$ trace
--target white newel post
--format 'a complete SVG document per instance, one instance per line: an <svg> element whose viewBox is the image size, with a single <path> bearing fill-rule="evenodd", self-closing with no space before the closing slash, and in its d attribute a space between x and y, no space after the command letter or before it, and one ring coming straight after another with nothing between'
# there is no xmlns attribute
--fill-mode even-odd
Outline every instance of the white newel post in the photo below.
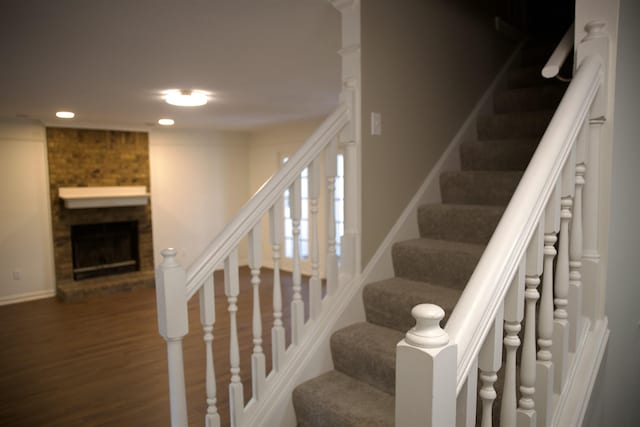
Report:
<svg viewBox="0 0 640 427"><path fill-rule="evenodd" d="M585 28L587 35L577 46L576 63L580 64L585 58L591 55L596 55L602 58L603 70L603 77L601 85L591 108L589 116L589 124L588 157L586 162L585 181L583 191L583 239L582 276L585 314L594 321L604 318L605 291L604 283L599 283L601 251L599 237L599 214L601 194L600 157L600 138L602 128L606 121L607 113L607 103L609 52L609 37L605 30L606 23L602 21L593 21L586 24Z"/></svg>
<svg viewBox="0 0 640 427"><path fill-rule="evenodd" d="M351 276L360 272L360 247L361 203L360 199L361 189L360 173L361 169L361 98L360 83L361 79L360 66L360 0L329 0L342 13L342 47L339 52L342 57L342 84L341 101L349 106L350 121L338 138L344 149L344 180L345 190L344 199L345 203L344 232L341 242L341 271Z"/></svg>
<svg viewBox="0 0 640 427"><path fill-rule="evenodd" d="M186 272L178 263L176 259L177 250L171 248L162 250L163 261L156 271L156 290L158 317L159 333L165 340L167 344L169 380L171 427L184 427L188 425L182 344L182 339L188 332L188 320L186 286Z"/></svg>
<svg viewBox="0 0 640 427"><path fill-rule="evenodd" d="M416 321L416 325L397 346L396 361L396 392L395 425L401 427L425 426L430 427L444 427L456 425L456 380L457 346L449 341L448 335L440 326L440 322L444 317L444 310L437 305L429 304L421 304L414 307L411 312Z"/></svg>

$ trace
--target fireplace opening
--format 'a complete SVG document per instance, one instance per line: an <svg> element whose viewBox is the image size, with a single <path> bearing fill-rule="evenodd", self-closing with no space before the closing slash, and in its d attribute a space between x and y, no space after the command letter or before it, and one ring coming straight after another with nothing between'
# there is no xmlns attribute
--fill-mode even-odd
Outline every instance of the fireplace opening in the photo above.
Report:
<svg viewBox="0 0 640 427"><path fill-rule="evenodd" d="M139 270L138 239L138 221L103 223L71 226L72 255L73 259L73 274L74 280L81 280L95 277L125 273Z"/></svg>

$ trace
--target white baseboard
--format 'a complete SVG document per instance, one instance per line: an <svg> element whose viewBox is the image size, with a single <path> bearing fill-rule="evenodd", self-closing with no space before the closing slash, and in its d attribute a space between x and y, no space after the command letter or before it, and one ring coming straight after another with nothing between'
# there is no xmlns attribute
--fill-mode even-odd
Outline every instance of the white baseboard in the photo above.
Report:
<svg viewBox="0 0 640 427"><path fill-rule="evenodd" d="M53 297L57 294L55 290L45 290L43 291L38 291L30 292L2 297L0 297L0 306L18 303L36 300L38 299L49 298Z"/></svg>

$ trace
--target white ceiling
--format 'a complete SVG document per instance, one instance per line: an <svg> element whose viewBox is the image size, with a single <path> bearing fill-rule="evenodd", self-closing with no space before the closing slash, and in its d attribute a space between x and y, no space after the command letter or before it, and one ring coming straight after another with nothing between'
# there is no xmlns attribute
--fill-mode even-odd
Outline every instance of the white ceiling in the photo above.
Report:
<svg viewBox="0 0 640 427"><path fill-rule="evenodd" d="M268 124L325 115L336 105L340 86L340 16L327 0L3 0L0 7L0 117L25 116L42 121L45 125L118 129L151 129L160 117L170 117L176 120L176 129L250 129ZM204 107L183 108L167 105L160 99L161 91L172 88L201 89L215 93L215 99ZM76 112L76 118L71 121L58 120L53 114L62 108Z"/></svg>

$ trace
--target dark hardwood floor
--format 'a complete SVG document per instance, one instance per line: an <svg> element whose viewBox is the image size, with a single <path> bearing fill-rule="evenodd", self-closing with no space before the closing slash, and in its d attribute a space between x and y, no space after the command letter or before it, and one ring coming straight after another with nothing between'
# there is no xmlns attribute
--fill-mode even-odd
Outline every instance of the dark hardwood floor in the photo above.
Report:
<svg viewBox="0 0 640 427"><path fill-rule="evenodd" d="M92 297L79 303L62 303L53 298L0 307L0 426L170 426L165 342L158 334L155 295L154 289L141 289L130 292ZM183 340L189 421L191 426L204 426L205 404L205 355L202 328L200 324L198 294L189 302L190 334ZM216 320L214 330L214 358L217 377L218 409L224 425L228 425L229 343L229 323L222 271L215 274ZM253 347L251 325L252 295L248 269L243 266L240 270L241 284L238 318L241 355L241 372L246 403L251 394L251 377L250 358ZM264 348L269 372L271 364L270 330L273 322L272 299L272 271L263 269L260 291L262 306ZM283 271L284 317L288 344L290 339L289 320L289 302L291 298L291 276ZM307 302L307 278L303 278L303 295Z"/></svg>

